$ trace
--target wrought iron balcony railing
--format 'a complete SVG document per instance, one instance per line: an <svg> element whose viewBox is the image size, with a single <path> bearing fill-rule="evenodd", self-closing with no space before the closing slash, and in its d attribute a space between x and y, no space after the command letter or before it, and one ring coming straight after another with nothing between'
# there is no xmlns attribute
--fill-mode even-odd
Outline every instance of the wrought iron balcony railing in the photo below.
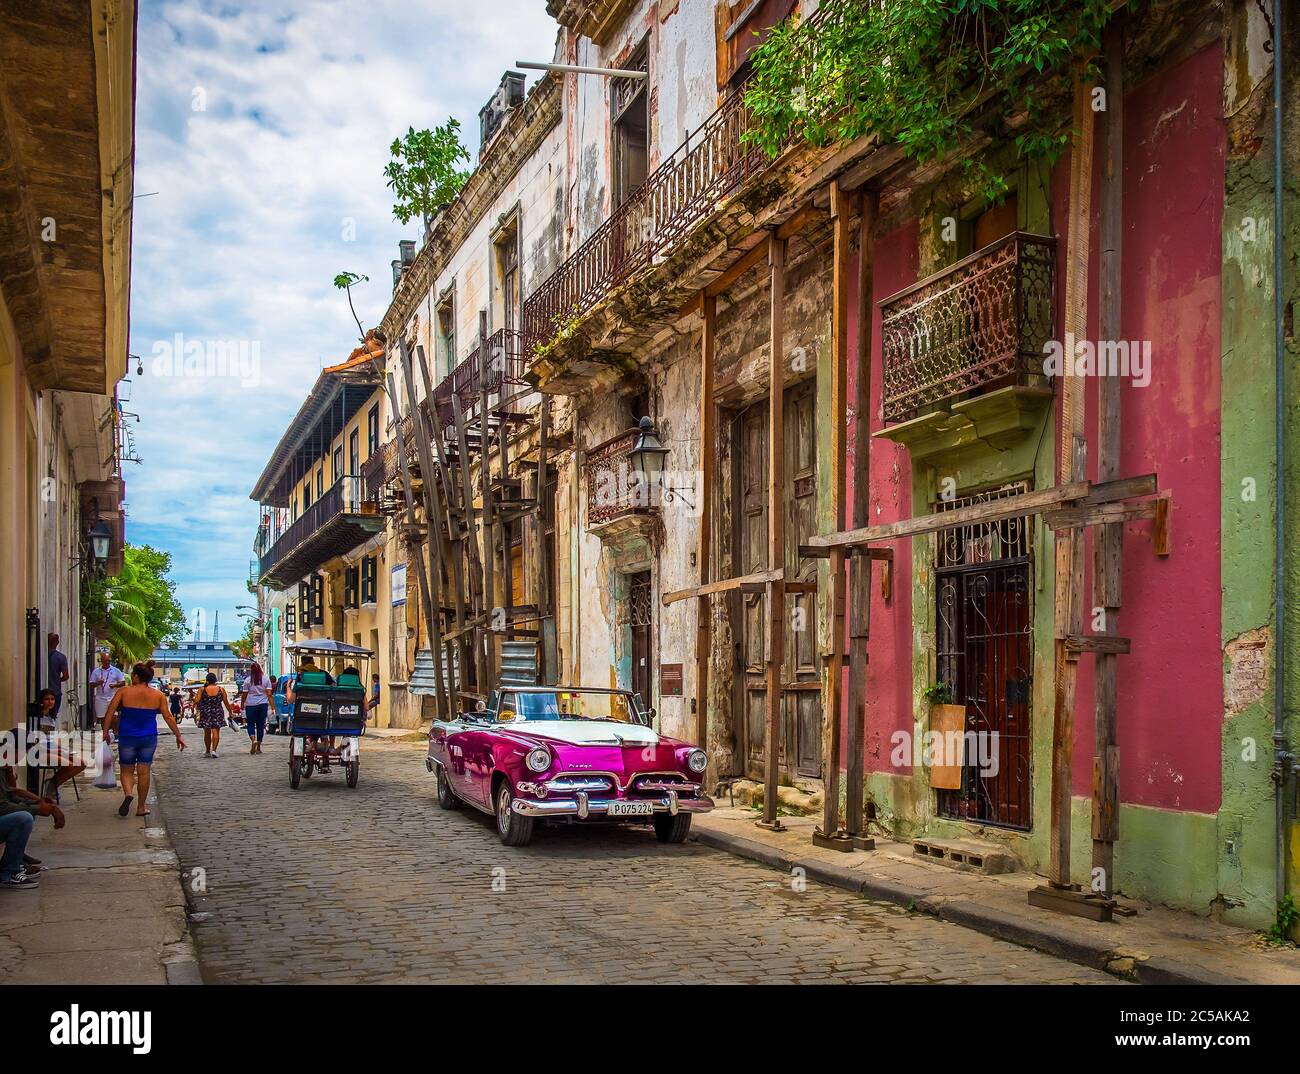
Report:
<svg viewBox="0 0 1300 1074"><path fill-rule="evenodd" d="M906 421L927 409L1003 386L1043 383L1044 344L1054 337L1055 246L1052 239L1016 231L955 264L882 301L883 415L886 422Z"/></svg>
<svg viewBox="0 0 1300 1074"><path fill-rule="evenodd" d="M588 449L585 456L584 476L586 488L588 529L597 529L619 518L634 514L649 514L655 510L648 485L632 465L631 452L637 441L640 430L633 428Z"/></svg>
<svg viewBox="0 0 1300 1074"><path fill-rule="evenodd" d="M611 214L609 218L525 301L523 315L524 335L529 355L554 338L564 321L584 311L668 249L717 206L717 201L768 164L762 150L741 143L741 134L750 126L743 86L729 94L721 106Z"/></svg>
<svg viewBox="0 0 1300 1074"><path fill-rule="evenodd" d="M454 418L452 403L453 394L459 397L463 414L475 414L481 397L480 389L481 373L480 348L478 344L433 390L440 428L446 430L453 426ZM522 332L500 329L487 338L489 360L487 389L491 400L505 396L507 386L522 387L527 386Z"/></svg>
<svg viewBox="0 0 1300 1074"><path fill-rule="evenodd" d="M741 137L751 127L751 115L744 98L752 82L752 75L727 95L719 107L658 167L564 263L525 300L523 315L524 348L531 362L538 348L552 341L566 321L578 316L631 278L634 273L666 254L716 208L720 200L736 191L746 180L766 170L770 162L761 148L744 142ZM802 22L802 32L815 36L829 11L824 5Z"/></svg>
<svg viewBox="0 0 1300 1074"><path fill-rule="evenodd" d="M263 582L279 588L298 580L338 554L348 551L383 527L383 520L365 494L360 475L346 475L341 477L284 530L259 558L260 577Z"/></svg>
<svg viewBox="0 0 1300 1074"><path fill-rule="evenodd" d="M446 442L453 443L456 439L454 419L453 396L460 399L462 415L469 419L477 414L481 400L480 383L481 377L480 349L478 345L435 386L433 394L439 427ZM489 363L487 386L490 406L511 394L510 389L527 388L522 332L501 329L488 337ZM381 445L361 467L367 498L378 500L383 486L397 479L400 471L398 452L403 444L409 459L416 459L410 415L403 418L393 440ZM419 405L424 415L428 415L428 400L421 400Z"/></svg>

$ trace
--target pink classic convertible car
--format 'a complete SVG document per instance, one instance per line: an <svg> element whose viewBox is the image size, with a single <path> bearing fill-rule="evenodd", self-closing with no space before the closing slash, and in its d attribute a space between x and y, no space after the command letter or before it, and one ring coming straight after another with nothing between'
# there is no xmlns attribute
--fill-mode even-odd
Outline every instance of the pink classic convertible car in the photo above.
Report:
<svg viewBox="0 0 1300 1074"><path fill-rule="evenodd" d="M702 792L701 781L708 761L704 752L690 744L660 736L651 726L651 713L642 708L638 695L619 690L560 687L505 687L493 692L483 711L465 713L454 720L435 722L429 734L427 768L436 775L439 804L447 810L467 804L495 816L498 835L507 846L523 846L531 840L537 822L612 821L652 823L659 841L679 843L687 838L693 813L711 810L714 803Z"/></svg>

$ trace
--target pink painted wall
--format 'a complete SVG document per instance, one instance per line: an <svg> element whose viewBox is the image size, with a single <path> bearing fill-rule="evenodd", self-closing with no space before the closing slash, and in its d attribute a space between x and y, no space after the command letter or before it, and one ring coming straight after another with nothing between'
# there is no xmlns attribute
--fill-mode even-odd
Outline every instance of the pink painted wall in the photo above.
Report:
<svg viewBox="0 0 1300 1074"><path fill-rule="evenodd" d="M1131 90L1126 99L1123 324L1125 338L1152 342L1152 382L1146 389L1124 384L1122 474L1158 472L1161 487L1174 490L1173 553L1167 560L1153 556L1150 522L1126 526L1124 588L1119 632L1133 639L1133 654L1119 660L1121 797L1124 802L1163 808L1213 812L1220 803L1220 730L1223 716L1220 633L1220 234L1223 204L1225 142L1221 117L1222 54L1217 45ZM867 771L899 772L889 764L890 734L912 728L911 542L897 542L894 598L887 604L873 591L866 744ZM914 221L876 240L871 364L881 367L878 301L917 279L918 228ZM886 522L911 516L910 462L905 448L878 439L871 444L871 523ZM1081 661L1077 701L1073 793L1090 795L1094 728L1091 659ZM1063 290L1069 157L1058 163L1053 176L1053 219L1059 234L1058 271ZM1094 222L1090 338L1095 339L1099 236ZM1096 384L1085 393L1088 434L1096 442ZM849 411L848 503L857 474L852 451L856 415ZM880 375L873 378L871 428L881 428ZM1091 547L1086 553L1085 608L1091 608ZM1035 712L1036 736L1050 726L1051 711ZM849 393L852 399L858 370L850 362ZM856 312L850 311L850 335L857 336Z"/></svg>
<svg viewBox="0 0 1300 1074"><path fill-rule="evenodd" d="M1123 596L1118 631L1132 639L1132 655L1118 657L1121 801L1160 808L1213 812L1219 807L1223 710L1220 551L1220 269L1226 145L1221 115L1223 54L1216 44L1126 94L1123 198L1122 323L1125 339L1152 341L1151 384L1144 389L1123 382L1121 475L1157 472L1161 488L1173 489L1172 556L1154 557L1150 521L1125 526ZM1094 741L1093 660L1080 661L1073 777L1074 794L1091 794ZM1085 397L1091 474L1095 479L1096 381L1091 380ZM1068 161L1057 169L1055 217L1063 231L1068 190ZM1090 338L1096 339L1099 236L1094 225ZM1091 609L1091 545L1086 555L1085 610Z"/></svg>
<svg viewBox="0 0 1300 1074"><path fill-rule="evenodd" d="M911 732L913 725L911 686L912 665L911 542L893 542L895 558L892 597L886 604L877 585L873 586L867 688L865 764L868 771L910 772L910 766L901 770L890 765L890 735L899 728ZM874 288L871 366L878 371L882 364L879 300L916 281L919 263L918 228L914 221L875 240ZM877 524L911 517L911 464L906 449L887 440L872 441L870 475L870 524ZM858 416L850 409L848 417L848 502L851 506L857 470L852 449ZM873 432L882 428L881 376L872 377L870 428ZM857 364L850 362L848 381L849 399L856 398ZM849 337L857 339L857 311L850 306Z"/></svg>

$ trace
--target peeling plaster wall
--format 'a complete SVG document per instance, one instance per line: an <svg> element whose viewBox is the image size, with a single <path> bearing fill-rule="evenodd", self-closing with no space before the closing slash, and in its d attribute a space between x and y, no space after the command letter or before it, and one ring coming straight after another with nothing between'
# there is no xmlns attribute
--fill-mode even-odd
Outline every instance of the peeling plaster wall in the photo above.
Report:
<svg viewBox="0 0 1300 1074"><path fill-rule="evenodd" d="M567 61L585 66L611 67L625 61L644 38L648 40L649 73L649 171L669 156L717 107L714 11L713 0L681 0L671 4L660 0L641 0L609 44L603 47L584 37L570 43ZM603 224L611 212L611 164L610 79L601 76L569 75L565 98L571 200L577 211L569 217L569 250L575 249Z"/></svg>
<svg viewBox="0 0 1300 1074"><path fill-rule="evenodd" d="M1220 237L1224 184L1224 130L1221 121L1222 50L1216 45L1130 89L1125 100L1124 236L1122 329L1125 339L1152 341L1151 384L1144 389L1122 379L1122 475L1158 472L1161 487L1173 489L1171 557L1154 557L1150 522L1125 525L1123 595L1118 632L1132 639L1132 654L1118 659L1120 794L1125 803L1168 809L1213 812L1220 806L1220 727L1223 717L1220 639L1220 317ZM1091 796L1094 729L1093 660L1079 664L1074 763L1074 794ZM1090 440L1089 477L1096 479L1097 378L1088 379L1085 422ZM1089 338L1097 338L1097 283L1100 243L1094 218ZM1085 555L1085 610L1092 606L1091 539ZM1173 682L1178 682L1177 704L1170 704Z"/></svg>
<svg viewBox="0 0 1300 1074"><path fill-rule="evenodd" d="M1271 55L1264 50L1269 28L1256 6L1246 0L1235 0L1226 6L1227 32L1223 61L1223 113L1227 118L1227 152L1222 237L1222 330L1221 355L1223 438L1221 462L1223 611L1221 629L1224 714L1221 731L1222 801L1218 816L1217 906L1228 920L1259 925L1272 919L1276 897L1274 876L1277 848L1274 787L1270 780L1274 660L1294 669L1300 656L1300 613L1296 600L1300 558L1295 541L1289 544L1285 573L1287 621L1286 651L1278 654L1274 636L1273 536L1278 465L1274 443L1273 326L1273 197L1271 115ZM1297 298L1296 256L1300 246L1300 138L1294 120L1300 108L1300 36L1292 18L1286 60L1284 127L1285 288L1292 304ZM1300 350L1293 332L1286 339L1289 379L1286 393L1288 534L1295 532L1300 480L1296 445L1300 435L1300 391L1293 376ZM1300 894L1300 826L1295 822L1295 776L1291 777L1288 891ZM1297 749L1297 688L1292 674L1284 696L1291 750Z"/></svg>
<svg viewBox="0 0 1300 1074"><path fill-rule="evenodd" d="M880 595L879 586L873 587L869 652L866 683L865 764L867 772L892 772L890 740L895 731L913 732L912 675L912 542L894 542L893 599L887 604ZM915 221L910 221L874 240L871 364L876 373L872 376L870 428L882 428L882 344L879 301L915 281L919 264L919 230ZM890 441L874 437L870 445L869 524L882 524L911 516L911 460L906 449ZM853 488L861 473L853 453L858 415L850 412L848 428L848 457L849 489L846 502L852 504ZM848 396L855 397L859 368L850 362ZM910 812L906 801L891 803L897 812ZM856 334L857 318L855 310L851 315ZM909 774L909 765L898 772Z"/></svg>
<svg viewBox="0 0 1300 1074"><path fill-rule="evenodd" d="M492 232L514 211L518 210L521 263L521 296L526 297L562 263L564 252L564 126L561 122L552 129L495 198L492 205L438 275L434 286L419 305L417 339L432 361L437 352L433 344L433 327L439 295L455 284L456 362L464 359L477 345L480 310L489 309L489 334L504 325L500 294L494 295L496 271ZM451 370L445 363L431 369L435 383Z"/></svg>

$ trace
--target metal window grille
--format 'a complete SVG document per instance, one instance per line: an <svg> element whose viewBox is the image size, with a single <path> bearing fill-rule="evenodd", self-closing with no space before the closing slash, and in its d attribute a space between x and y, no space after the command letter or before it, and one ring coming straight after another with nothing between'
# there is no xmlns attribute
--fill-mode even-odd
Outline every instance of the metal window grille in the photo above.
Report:
<svg viewBox="0 0 1300 1074"><path fill-rule="evenodd" d="M954 527L939 532L936 551L936 646L939 679L951 685L955 702L966 707L966 732L995 764L982 767L967 755L961 790L937 790L937 811L944 816L1024 830L1030 829L1032 650L1031 550L1031 515ZM1027 482L1017 482L935 504L938 512L1002 499L1028 491Z"/></svg>
<svg viewBox="0 0 1300 1074"><path fill-rule="evenodd" d="M951 527L938 532L935 567L940 569L1028 557L1031 551L1031 516L1017 516L1009 519ZM935 506L936 514L1023 494L1029 490L1028 481L1019 481L953 499L936 501Z"/></svg>
<svg viewBox="0 0 1300 1074"><path fill-rule="evenodd" d="M653 604L652 599L652 585L649 579L642 579L631 583L625 603L627 619L627 625L634 627L652 625Z"/></svg>

